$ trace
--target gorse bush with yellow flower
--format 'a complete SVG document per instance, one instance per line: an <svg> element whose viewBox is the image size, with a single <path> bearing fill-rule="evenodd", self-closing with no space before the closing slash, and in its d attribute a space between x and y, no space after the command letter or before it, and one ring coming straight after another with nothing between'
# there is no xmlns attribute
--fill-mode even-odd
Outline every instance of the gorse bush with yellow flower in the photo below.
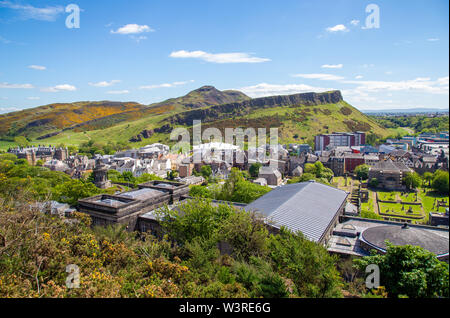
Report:
<svg viewBox="0 0 450 318"><path fill-rule="evenodd" d="M286 297L309 296L298 292L302 287L288 288L293 279L289 263L280 271L268 249L273 238L256 217L236 211L228 205L215 206L209 201L203 200L182 204L180 215L171 214L169 218L177 218L172 227L162 221L165 236L158 239L146 233L128 232L119 226L91 227L91 219L86 215L78 212L69 218L61 218L43 213L26 202L31 201L25 196L14 201L1 199L0 206L0 297ZM338 295L339 276L333 265L334 258L325 253L316 252L324 248L318 246L304 252L311 257L303 267L306 271L324 258L329 259L327 265L336 278L334 282L325 282L331 289L329 294ZM79 288L68 288L66 284L69 274L65 269L73 263L79 270ZM229 244L230 253L221 253L217 244ZM161 209L162 215L169 210ZM320 282L320 274L315 279Z"/></svg>

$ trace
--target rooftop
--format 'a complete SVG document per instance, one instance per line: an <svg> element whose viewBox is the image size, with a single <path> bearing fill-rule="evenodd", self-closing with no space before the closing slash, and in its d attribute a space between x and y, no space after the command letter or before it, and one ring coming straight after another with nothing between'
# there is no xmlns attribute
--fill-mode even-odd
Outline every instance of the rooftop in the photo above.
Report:
<svg viewBox="0 0 450 318"><path fill-rule="evenodd" d="M320 241L320 240L342 205L346 200L348 193L342 190L316 182L304 182L300 183L290 184L278 187L246 206L246 211L256 211L262 213L266 218L270 222L276 227L284 226L294 232L302 232L309 239L315 241Z"/></svg>
<svg viewBox="0 0 450 318"><path fill-rule="evenodd" d="M144 200L163 195L165 194L164 192L154 189L146 188L142 188L142 189L130 191L129 192L121 193L120 196L121 196L133 199Z"/></svg>

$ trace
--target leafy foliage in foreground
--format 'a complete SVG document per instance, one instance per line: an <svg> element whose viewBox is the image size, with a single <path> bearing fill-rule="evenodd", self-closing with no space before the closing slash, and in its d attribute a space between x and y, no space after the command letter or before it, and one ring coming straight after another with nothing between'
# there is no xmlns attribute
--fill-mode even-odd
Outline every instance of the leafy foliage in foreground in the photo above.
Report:
<svg viewBox="0 0 450 318"><path fill-rule="evenodd" d="M90 218L80 212L68 220L44 214L23 204L0 203L0 297L299 297L319 297L340 296L341 281L335 266L336 259L328 254L325 248L289 232L282 231L281 235L270 235L258 216L238 211L226 205L214 206L208 201L202 200L181 204L178 213L163 209L162 215L166 217L163 226L168 233L164 239L158 240L147 234L130 233L119 227L90 228ZM66 288L66 266L70 264L76 264L80 270L80 288ZM221 254L218 248L219 241L230 246L231 252ZM29 198L22 198L19 202L26 202Z"/></svg>
<svg viewBox="0 0 450 318"><path fill-rule="evenodd" d="M369 264L375 264L379 266L380 272L380 285L383 286L390 297L401 297L405 296L413 298L449 297L449 267L447 263L438 260L434 254L420 247L407 245L405 246L395 246L388 243L387 253L384 255L374 255L355 260L355 264L360 270L364 270Z"/></svg>

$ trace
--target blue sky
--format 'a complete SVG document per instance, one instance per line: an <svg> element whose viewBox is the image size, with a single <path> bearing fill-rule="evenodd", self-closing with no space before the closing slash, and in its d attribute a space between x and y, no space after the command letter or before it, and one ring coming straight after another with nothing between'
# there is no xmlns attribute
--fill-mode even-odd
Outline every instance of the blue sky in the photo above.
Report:
<svg viewBox="0 0 450 318"><path fill-rule="evenodd" d="M252 97L340 89L346 101L360 109L412 108L416 107L449 108L449 33L448 1L405 1L401 0L379 1L346 0L290 1L249 0L133 1L34 1L0 0L0 113L52 103L94 100L136 101L147 104L182 95L203 85L212 85L219 89L238 89ZM67 28L65 7L71 3L81 8L79 28ZM365 12L368 4L375 4L379 9L379 27L370 27L365 20L375 12Z"/></svg>

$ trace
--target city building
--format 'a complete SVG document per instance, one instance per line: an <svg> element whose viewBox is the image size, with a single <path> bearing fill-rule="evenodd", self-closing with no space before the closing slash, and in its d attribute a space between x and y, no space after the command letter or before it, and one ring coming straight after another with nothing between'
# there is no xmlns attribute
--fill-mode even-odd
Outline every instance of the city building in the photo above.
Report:
<svg viewBox="0 0 450 318"><path fill-rule="evenodd" d="M448 262L449 244L449 232L448 228L444 228L421 225L407 224L403 223L360 218L346 216L341 218L341 222L333 229L327 248L329 252L344 255L349 255L362 257L370 255L370 251L373 250L381 254L385 254L387 249L386 242L387 241L394 245L408 245L419 246L435 254L438 259L444 261Z"/></svg>
<svg viewBox="0 0 450 318"><path fill-rule="evenodd" d="M393 162L389 160L379 162L374 166L370 167L369 172L369 180L376 178L378 182L378 187L383 189L390 190L399 190L401 191L407 189L403 183L403 178L405 174L413 171L402 162Z"/></svg>
<svg viewBox="0 0 450 318"><path fill-rule="evenodd" d="M129 231L137 230L137 223L139 216L167 204L172 204L177 201L188 195L189 189L187 184L177 182L161 181L152 181L138 185L138 189L113 195L104 194L78 200L78 210L91 216L93 225L124 224Z"/></svg>
<svg viewBox="0 0 450 318"><path fill-rule="evenodd" d="M347 146L347 147L365 145L365 132L357 132L350 133L344 132L335 132L331 134L323 134L315 136L315 151L325 151L328 147Z"/></svg>
<svg viewBox="0 0 450 318"><path fill-rule="evenodd" d="M276 188L246 206L244 210L260 213L264 218L274 232L276 232L283 226L293 232L302 232L308 239L325 245L344 210L347 200L348 193L342 190L313 181L304 182L285 185Z"/></svg>
<svg viewBox="0 0 450 318"><path fill-rule="evenodd" d="M282 180L282 176L278 169L270 166L262 166L259 171L258 178L262 178L266 179L267 183L267 185L273 186L277 186L281 184Z"/></svg>
<svg viewBox="0 0 450 318"><path fill-rule="evenodd" d="M48 146L44 146L38 145L40 146L33 146L24 148L20 147L12 148L8 149L8 153L14 154L20 159L26 159L30 165L35 165L39 159L44 162L55 159L62 161L66 160L68 157L68 149L64 148Z"/></svg>

